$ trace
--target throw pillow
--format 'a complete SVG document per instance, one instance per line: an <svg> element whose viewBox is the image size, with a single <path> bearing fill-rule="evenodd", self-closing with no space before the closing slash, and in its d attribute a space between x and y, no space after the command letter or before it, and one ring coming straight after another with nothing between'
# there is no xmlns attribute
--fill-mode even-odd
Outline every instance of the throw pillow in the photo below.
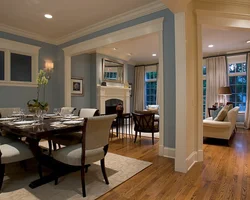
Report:
<svg viewBox="0 0 250 200"><path fill-rule="evenodd" d="M233 104L229 104L228 107L229 105L229 110L228 110L229 112L232 108L233 110ZM227 115L224 120L224 121L228 122L229 120L228 119L228 115Z"/></svg>
<svg viewBox="0 0 250 200"><path fill-rule="evenodd" d="M213 120L216 121L224 121L224 120L227 115L229 108L229 106L227 105L225 106L224 106L218 114L217 117Z"/></svg>
<svg viewBox="0 0 250 200"><path fill-rule="evenodd" d="M212 116L213 120L214 120L222 109L223 107L222 106L217 109L218 110L213 111Z"/></svg>

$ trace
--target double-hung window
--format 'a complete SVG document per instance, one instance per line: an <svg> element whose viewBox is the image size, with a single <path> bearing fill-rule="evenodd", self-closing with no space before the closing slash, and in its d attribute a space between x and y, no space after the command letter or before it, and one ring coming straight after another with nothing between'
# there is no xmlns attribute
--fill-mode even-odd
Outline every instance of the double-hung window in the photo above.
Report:
<svg viewBox="0 0 250 200"><path fill-rule="evenodd" d="M156 105L157 87L157 76L156 67L154 64L153 66L149 66L145 67L145 106L150 105Z"/></svg>
<svg viewBox="0 0 250 200"><path fill-rule="evenodd" d="M4 39L0 38L0 86L26 86L37 87L36 80L38 70L38 56L40 47L35 46L22 43Z"/></svg>
<svg viewBox="0 0 250 200"><path fill-rule="evenodd" d="M234 106L239 106L241 112L245 112L246 108L246 100L247 80L247 76L246 55L244 54L242 55L232 56L228 56L227 59L228 67L229 85L231 89L232 95L230 95L230 102L233 102Z"/></svg>

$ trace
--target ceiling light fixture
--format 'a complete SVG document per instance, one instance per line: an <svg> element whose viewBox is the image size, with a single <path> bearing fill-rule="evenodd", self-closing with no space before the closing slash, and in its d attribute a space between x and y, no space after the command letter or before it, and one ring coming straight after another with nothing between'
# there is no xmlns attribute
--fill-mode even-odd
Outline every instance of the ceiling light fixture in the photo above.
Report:
<svg viewBox="0 0 250 200"><path fill-rule="evenodd" d="M154 54L151 55L154 57L156 57L158 55L154 53Z"/></svg>
<svg viewBox="0 0 250 200"><path fill-rule="evenodd" d="M48 19L54 18L53 17L53 16L49 14L45 14L44 17Z"/></svg>
<svg viewBox="0 0 250 200"><path fill-rule="evenodd" d="M114 51L118 50L116 49L118 48L113 48Z"/></svg>
<svg viewBox="0 0 250 200"><path fill-rule="evenodd" d="M249 40L245 43L249 44L250 42L250 40Z"/></svg>
<svg viewBox="0 0 250 200"><path fill-rule="evenodd" d="M207 46L210 48L213 48L214 46L215 45L211 44Z"/></svg>
<svg viewBox="0 0 250 200"><path fill-rule="evenodd" d="M132 54L130 53L127 54L128 56L132 56Z"/></svg>

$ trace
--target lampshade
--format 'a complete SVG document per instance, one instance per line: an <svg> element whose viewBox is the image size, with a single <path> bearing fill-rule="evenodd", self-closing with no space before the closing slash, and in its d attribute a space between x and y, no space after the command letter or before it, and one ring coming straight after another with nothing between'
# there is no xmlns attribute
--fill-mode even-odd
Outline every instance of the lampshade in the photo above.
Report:
<svg viewBox="0 0 250 200"><path fill-rule="evenodd" d="M231 95L232 94L231 90L229 86L225 87L220 87L218 90L218 94L223 95Z"/></svg>

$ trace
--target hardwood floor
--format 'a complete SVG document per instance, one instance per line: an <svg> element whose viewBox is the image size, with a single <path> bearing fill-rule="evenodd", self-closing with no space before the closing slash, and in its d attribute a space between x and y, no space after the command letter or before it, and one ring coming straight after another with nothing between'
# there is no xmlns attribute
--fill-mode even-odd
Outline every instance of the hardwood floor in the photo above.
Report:
<svg viewBox="0 0 250 200"><path fill-rule="evenodd" d="M181 200L188 199L195 199L199 200L208 199L228 199L232 200L237 199L250 199L250 131L238 129L232 141L230 146L227 146L227 142L219 140L206 140L203 146L204 154L204 162L195 164L189 172L185 174L179 173L174 171L174 160L158 156L158 139L154 146L151 145L151 139L144 137L135 144L131 139L115 140L110 143L109 153L110 152L138 159L152 162L153 164L149 167L98 199L103 200L122 200L133 199L138 200L143 199L158 200L162 199L167 200L177 199Z"/></svg>

